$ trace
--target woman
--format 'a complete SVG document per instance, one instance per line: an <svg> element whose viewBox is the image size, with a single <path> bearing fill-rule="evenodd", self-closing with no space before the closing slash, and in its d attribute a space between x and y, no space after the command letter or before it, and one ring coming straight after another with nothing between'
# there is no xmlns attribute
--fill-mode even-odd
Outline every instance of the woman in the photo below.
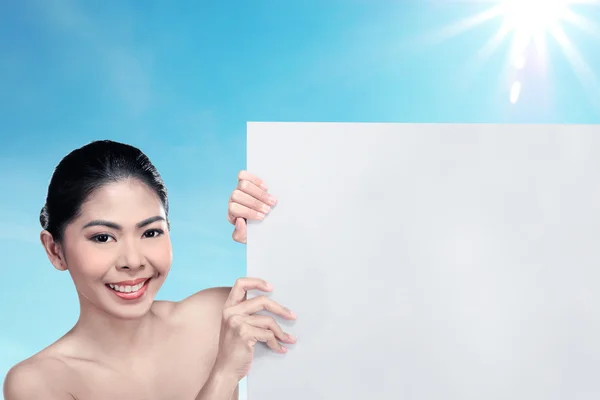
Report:
<svg viewBox="0 0 600 400"><path fill-rule="evenodd" d="M41 241L49 259L56 269L69 272L79 296L80 316L74 327L60 339L37 354L13 367L7 375L4 385L4 400L130 399L225 400L237 399L238 383L248 372L256 343L263 342L276 352L286 353L285 343L294 343L294 337L284 332L271 316L254 315L263 309L288 320L296 317L292 312L264 296L246 299L246 290L272 291L271 286L263 280L250 278L239 279L232 288L213 288L201 291L179 302L153 300L171 268L172 250L169 235L167 191L159 174L144 153L131 146L110 141L96 141L70 153L59 163L49 184L47 198L40 217L42 226ZM240 172L238 185L229 202L229 221L235 225L234 240L245 243L245 219L262 218L274 203L262 181L248 173Z"/></svg>

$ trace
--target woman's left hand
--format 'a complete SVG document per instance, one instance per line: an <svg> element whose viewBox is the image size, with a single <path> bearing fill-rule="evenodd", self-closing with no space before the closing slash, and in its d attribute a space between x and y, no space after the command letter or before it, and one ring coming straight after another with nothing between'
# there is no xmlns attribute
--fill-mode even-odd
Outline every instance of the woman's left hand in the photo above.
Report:
<svg viewBox="0 0 600 400"><path fill-rule="evenodd" d="M277 199L268 193L268 189L263 180L246 171L241 171L238 175L238 183L229 200L228 209L228 221L235 226L232 236L235 241L241 243L246 243L247 235L247 220L262 220L270 212L272 207L277 203Z"/></svg>

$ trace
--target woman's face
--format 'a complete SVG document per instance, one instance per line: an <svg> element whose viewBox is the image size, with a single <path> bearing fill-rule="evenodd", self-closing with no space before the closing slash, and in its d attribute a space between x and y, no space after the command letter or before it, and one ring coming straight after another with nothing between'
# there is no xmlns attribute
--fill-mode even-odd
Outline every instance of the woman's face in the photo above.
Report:
<svg viewBox="0 0 600 400"><path fill-rule="evenodd" d="M156 294L162 285L170 269L172 258L172 249L166 219L165 211L158 197L149 187L137 180L125 180L120 182L109 184L94 192L82 206L80 216L66 227L62 244L63 261L71 275L78 292L94 306L116 317L127 319L141 317L149 311Z"/></svg>

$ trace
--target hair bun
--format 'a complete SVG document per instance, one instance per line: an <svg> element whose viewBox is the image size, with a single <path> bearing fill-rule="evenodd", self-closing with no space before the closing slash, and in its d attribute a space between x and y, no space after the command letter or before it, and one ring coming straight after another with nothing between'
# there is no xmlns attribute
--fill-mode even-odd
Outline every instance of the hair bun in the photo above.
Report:
<svg viewBox="0 0 600 400"><path fill-rule="evenodd" d="M41 210L39 219L41 225L44 230L48 229L49 221L49 217L46 204L44 205Z"/></svg>

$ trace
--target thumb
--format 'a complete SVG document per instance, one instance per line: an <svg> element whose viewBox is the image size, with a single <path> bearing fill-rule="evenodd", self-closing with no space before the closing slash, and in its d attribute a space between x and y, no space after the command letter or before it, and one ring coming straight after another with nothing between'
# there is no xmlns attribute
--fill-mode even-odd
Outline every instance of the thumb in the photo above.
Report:
<svg viewBox="0 0 600 400"><path fill-rule="evenodd" d="M234 231L232 236L235 241L241 243L245 244L247 240L247 224L244 218L237 217L235 221L235 226Z"/></svg>

